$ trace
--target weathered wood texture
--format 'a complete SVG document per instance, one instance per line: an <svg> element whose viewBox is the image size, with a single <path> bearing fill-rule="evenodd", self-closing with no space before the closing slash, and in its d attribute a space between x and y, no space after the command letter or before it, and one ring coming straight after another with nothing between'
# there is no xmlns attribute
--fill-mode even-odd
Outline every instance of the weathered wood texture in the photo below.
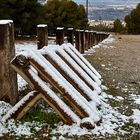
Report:
<svg viewBox="0 0 140 140"><path fill-rule="evenodd" d="M81 31L77 30L75 32L75 42L76 48L80 53L81 51L81 39L80 32Z"/></svg>
<svg viewBox="0 0 140 140"><path fill-rule="evenodd" d="M85 50L88 50L89 38L89 31L87 29L85 32Z"/></svg>
<svg viewBox="0 0 140 140"><path fill-rule="evenodd" d="M15 55L14 37L14 26L12 21L8 21L6 22L0 21L0 100L3 100L12 104L15 104L18 98L17 87L17 79L15 71L11 68L10 63L10 62L13 58Z"/></svg>
<svg viewBox="0 0 140 140"><path fill-rule="evenodd" d="M44 25L41 24L37 26L37 41L38 49L44 48L43 47L48 45L48 28L46 24Z"/></svg>
<svg viewBox="0 0 140 140"><path fill-rule="evenodd" d="M67 39L68 43L72 43L70 44L74 45L74 29L72 28L68 28L67 31Z"/></svg>
<svg viewBox="0 0 140 140"><path fill-rule="evenodd" d="M37 89L35 90L40 91L39 95L36 96L36 92L35 95L30 98L32 99L27 100L25 104L23 104L23 108L21 105L20 108L22 109L18 109L11 117L13 117L17 119L20 118L18 119L22 118L19 116L23 116L23 110L25 110L25 114L28 110L27 106L29 105L30 107L28 108L31 108L38 100L42 98L45 102L51 106L60 116L64 121L64 122L68 124L72 124L74 121L74 120L68 113L63 110L61 106L67 105L61 100L62 103L59 104L57 101L58 101L58 99L57 95L54 95L55 98L52 98L52 94L56 94L50 89L48 91L45 89L49 87L44 88L43 85L38 83L38 81L41 81L42 84L43 82L33 70L31 70L29 65L30 65L29 60L25 59L22 59L25 57L21 55L20 56L12 61L12 66L18 73L22 73L23 78L26 79L27 76L29 79L28 81L32 89ZM33 74L34 72L34 76L32 76L31 71L32 71ZM58 86L60 85L56 85L54 86ZM47 76L48 75L44 76L47 77ZM22 65L21 63L22 61ZM62 94L64 94L63 92Z"/></svg>
<svg viewBox="0 0 140 140"><path fill-rule="evenodd" d="M85 31L83 30L80 31L81 35L81 53L84 53L85 51Z"/></svg>
<svg viewBox="0 0 140 140"><path fill-rule="evenodd" d="M60 45L64 43L64 28L62 27L58 27L56 30L56 44Z"/></svg>
<svg viewBox="0 0 140 140"><path fill-rule="evenodd" d="M93 116L94 110L91 105L90 102L94 100L94 97L92 97L93 91L97 89L95 85L94 76L94 72L91 72L88 76L87 70L88 66L85 71L82 67L86 67L86 66L79 57L76 51L72 50L73 46L70 44L66 45L62 45L60 48L56 46L56 49L47 47L42 50L38 51L31 51L26 57L23 55L19 55L11 62L14 69L29 83L33 90L39 91L37 94L35 91L34 95L29 97L30 98L25 97L26 101L22 106L21 105L17 111L10 117L14 117L15 119L19 119L26 114L26 113L37 101L42 99L54 109L58 113L65 123L69 124L73 124L79 120L81 123L81 127L93 128L95 126L90 122L86 122L82 123L81 119L87 118ZM70 112L74 114L74 118L72 114L71 116L68 111L66 111L64 106L68 107ZM53 87L51 89L44 83L48 83ZM37 72L36 74L31 67L34 67ZM81 61L82 65L80 65L79 60ZM99 81L101 80L97 78ZM54 91L52 91L55 90L55 94ZM100 89L100 84L99 87Z"/></svg>

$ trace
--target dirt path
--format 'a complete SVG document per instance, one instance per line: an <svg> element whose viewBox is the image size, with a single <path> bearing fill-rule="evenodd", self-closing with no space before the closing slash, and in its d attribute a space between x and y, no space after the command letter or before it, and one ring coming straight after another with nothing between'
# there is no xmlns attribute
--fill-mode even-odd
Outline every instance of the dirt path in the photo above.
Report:
<svg viewBox="0 0 140 140"><path fill-rule="evenodd" d="M106 84L109 85L113 82L117 82L134 83L138 84L140 81L140 36L124 35L120 35L122 36L116 36L115 38L115 42L111 43L113 44L109 44L110 46L114 46L114 47L106 49L107 48L102 48L96 49L96 53L95 53L92 55L86 56L86 57L100 72L103 77L103 79L108 79ZM115 79L115 81L112 80Z"/></svg>
<svg viewBox="0 0 140 140"><path fill-rule="evenodd" d="M95 53L88 55L85 56L91 63L100 73L101 74L104 81L104 85L105 85L109 88L107 92L107 93L112 95L115 96L120 96L125 100L119 101L117 101L113 99L110 99L110 104L115 107L118 108L121 113L127 116L131 116L134 114L135 110L140 110L140 104L137 104L136 101L140 96L140 35L134 36L136 35L118 35L120 36L115 36L115 41L112 43L106 45L109 47L103 48L105 47L97 48ZM140 125L139 125L132 120L133 121L129 121L124 127L124 130L128 132L129 132L129 137L131 138L140 139Z"/></svg>

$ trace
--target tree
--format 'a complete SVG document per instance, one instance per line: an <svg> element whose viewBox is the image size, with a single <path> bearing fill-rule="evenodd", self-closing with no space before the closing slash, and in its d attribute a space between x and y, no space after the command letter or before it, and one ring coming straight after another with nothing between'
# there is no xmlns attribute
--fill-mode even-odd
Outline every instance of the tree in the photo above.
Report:
<svg viewBox="0 0 140 140"><path fill-rule="evenodd" d="M36 25L41 23L45 23L45 14L43 5L40 4L36 1L38 0L1 0L0 3L0 19L10 19L14 21L15 27L15 32L16 34L20 34L24 35L26 34L30 35L35 34L36 30Z"/></svg>
<svg viewBox="0 0 140 140"><path fill-rule="evenodd" d="M140 3L139 3L136 8L137 9L132 10L132 12L128 15L125 17L125 20L128 33L139 34L140 34Z"/></svg>
<svg viewBox="0 0 140 140"><path fill-rule="evenodd" d="M118 19L117 18L114 22L113 31L117 33L122 33L124 30L124 26L123 26L121 21Z"/></svg>
<svg viewBox="0 0 140 140"><path fill-rule="evenodd" d="M85 10L83 6L82 5L78 5L74 2L71 0L48 0L47 3L48 4L42 5L35 0L0 0L0 19L10 19L14 21L15 27L15 31L16 35L20 34L23 35L27 35L25 34L31 35L36 33L36 28L37 24L48 24L49 28L52 29L56 29L56 27L61 26L65 27L84 28L87 26L87 22Z"/></svg>
<svg viewBox="0 0 140 140"><path fill-rule="evenodd" d="M46 6L45 4L46 14L46 21L49 27L49 28L54 29L59 26L68 28L66 27L81 28L85 28L87 26L87 22L85 10L83 6L82 5L78 5L74 2L70 0L48 0Z"/></svg>

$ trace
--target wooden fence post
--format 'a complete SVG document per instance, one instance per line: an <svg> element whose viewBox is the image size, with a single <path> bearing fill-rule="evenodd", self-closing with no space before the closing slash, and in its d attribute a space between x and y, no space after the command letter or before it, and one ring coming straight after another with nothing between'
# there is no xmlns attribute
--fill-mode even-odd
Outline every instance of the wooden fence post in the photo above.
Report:
<svg viewBox="0 0 140 140"><path fill-rule="evenodd" d="M44 48L43 47L48 45L48 28L46 24L41 24L37 25L37 39L38 43L37 41L38 49Z"/></svg>
<svg viewBox="0 0 140 140"><path fill-rule="evenodd" d="M91 31L89 31L89 36L88 45L88 49L90 49L91 41Z"/></svg>
<svg viewBox="0 0 140 140"><path fill-rule="evenodd" d="M97 32L95 32L95 45L99 44L98 43Z"/></svg>
<svg viewBox="0 0 140 140"><path fill-rule="evenodd" d="M93 31L91 31L91 48L93 46L94 36L93 35Z"/></svg>
<svg viewBox="0 0 140 140"><path fill-rule="evenodd" d="M88 50L88 47L89 43L88 45L89 39L89 31L87 30L85 30L85 50Z"/></svg>
<svg viewBox="0 0 140 140"><path fill-rule="evenodd" d="M76 48L80 53L81 49L81 43L80 39L81 41L80 30L76 30L75 33L75 40Z"/></svg>
<svg viewBox="0 0 140 140"><path fill-rule="evenodd" d="M85 49L85 31L84 30L80 30L81 36L81 49L80 53L84 53Z"/></svg>
<svg viewBox="0 0 140 140"><path fill-rule="evenodd" d="M97 45L99 42L99 32L96 33L97 39Z"/></svg>
<svg viewBox="0 0 140 140"><path fill-rule="evenodd" d="M96 45L96 38L95 35L96 37L96 32L94 30L93 32L93 46Z"/></svg>
<svg viewBox="0 0 140 140"><path fill-rule="evenodd" d="M18 98L17 85L17 76L16 74L10 65L10 61L12 60L15 55L14 37L14 28L13 21L9 20L0 20L0 100L2 100L8 102L12 104L15 104Z"/></svg>
<svg viewBox="0 0 140 140"><path fill-rule="evenodd" d="M64 27L57 27L56 32L56 44L62 45L64 42Z"/></svg>
<svg viewBox="0 0 140 140"><path fill-rule="evenodd" d="M67 37L68 43L72 43L70 44L74 45L74 29L72 28L68 28L67 31Z"/></svg>

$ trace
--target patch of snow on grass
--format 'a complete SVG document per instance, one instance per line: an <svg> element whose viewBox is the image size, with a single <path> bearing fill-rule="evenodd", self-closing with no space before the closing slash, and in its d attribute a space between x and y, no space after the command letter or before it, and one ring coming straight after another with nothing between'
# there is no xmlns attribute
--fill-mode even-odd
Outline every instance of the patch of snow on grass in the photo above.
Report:
<svg viewBox="0 0 140 140"><path fill-rule="evenodd" d="M12 119L11 119L6 122L3 122L1 121L2 117L13 107L9 104L4 102L5 101L0 101L0 137L1 137L5 134L9 133L10 135L21 136L30 136L32 134L31 130L35 130L34 131L36 130L33 128L38 128L38 131L42 126L44 124L41 124L37 122L26 122L22 123L20 122L16 122Z"/></svg>
<svg viewBox="0 0 140 140"><path fill-rule="evenodd" d="M34 50L35 49L36 51L37 47L37 43L35 42L19 42L15 44L16 51L16 55L17 54L25 50L32 50L30 49Z"/></svg>
<svg viewBox="0 0 140 140"><path fill-rule="evenodd" d="M56 126L58 127L51 132L54 134L60 134L64 136L66 135L70 136L74 136L74 135L78 136L87 135L91 135L104 136L110 134L117 134L119 130L120 133L123 131L119 128L122 126L127 122L129 118L127 116L123 115L117 110L115 109L105 102L102 95L100 95L101 100L102 98L102 103L100 107L100 112L102 117L102 121L99 126L95 125L95 128L90 130L83 128L81 128L75 124L71 126L66 125ZM104 97L107 97L107 95L105 96L106 93L104 93Z"/></svg>
<svg viewBox="0 0 140 140"><path fill-rule="evenodd" d="M135 103L140 105L140 98L139 98L135 100Z"/></svg>
<svg viewBox="0 0 140 140"><path fill-rule="evenodd" d="M131 98L135 101L133 102L139 105L140 105L140 95L132 94L130 98Z"/></svg>
<svg viewBox="0 0 140 140"><path fill-rule="evenodd" d="M133 109L133 115L130 117L133 119L134 123L136 123L140 124L140 110L136 109Z"/></svg>

